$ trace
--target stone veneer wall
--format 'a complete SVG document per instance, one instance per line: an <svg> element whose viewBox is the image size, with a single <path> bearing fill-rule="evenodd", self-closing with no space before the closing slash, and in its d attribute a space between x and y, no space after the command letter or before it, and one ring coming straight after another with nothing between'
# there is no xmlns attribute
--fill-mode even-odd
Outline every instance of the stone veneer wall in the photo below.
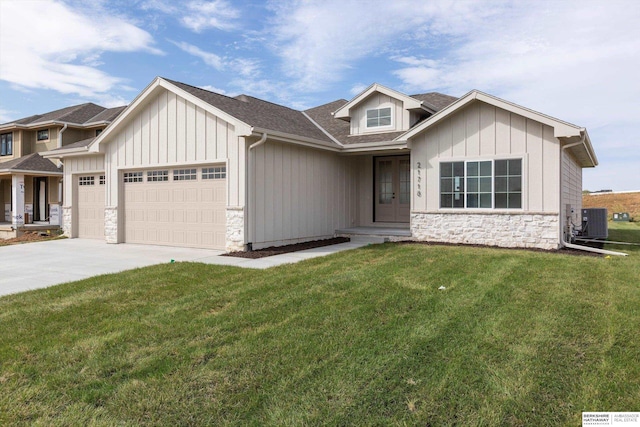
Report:
<svg viewBox="0 0 640 427"><path fill-rule="evenodd" d="M62 227L63 235L70 238L72 234L72 217L73 207L62 207Z"/></svg>
<svg viewBox="0 0 640 427"><path fill-rule="evenodd" d="M509 247L550 249L559 249L559 214L535 213L433 213L411 212L411 230L415 240Z"/></svg>
<svg viewBox="0 0 640 427"><path fill-rule="evenodd" d="M105 232L105 239L107 243L118 243L118 211L117 207L106 207L105 210L104 220Z"/></svg>
<svg viewBox="0 0 640 427"><path fill-rule="evenodd" d="M244 209L241 207L237 208L226 208L226 252L240 251L244 250Z"/></svg>

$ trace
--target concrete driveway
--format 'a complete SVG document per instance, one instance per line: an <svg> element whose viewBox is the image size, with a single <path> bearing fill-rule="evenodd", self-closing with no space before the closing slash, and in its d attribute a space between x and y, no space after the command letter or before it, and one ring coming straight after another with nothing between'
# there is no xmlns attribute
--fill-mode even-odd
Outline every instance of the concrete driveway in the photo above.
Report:
<svg viewBox="0 0 640 427"><path fill-rule="evenodd" d="M130 244L107 244L103 241L86 239L64 239L44 242L38 242L0 247L0 296L82 279L98 275L163 263L167 263L172 260L206 262L218 257L223 252L212 250Z"/></svg>

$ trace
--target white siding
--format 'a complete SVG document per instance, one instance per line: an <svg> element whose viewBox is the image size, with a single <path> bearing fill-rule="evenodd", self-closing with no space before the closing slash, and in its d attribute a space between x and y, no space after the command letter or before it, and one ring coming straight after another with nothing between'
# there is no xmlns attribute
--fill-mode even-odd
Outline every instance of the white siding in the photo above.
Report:
<svg viewBox="0 0 640 427"><path fill-rule="evenodd" d="M412 211L439 211L439 161L506 158L522 157L523 161L523 210L531 212L559 212L560 149L558 141L553 135L553 128L487 104L477 102L470 105L414 138L411 142L411 154L413 173ZM420 175L422 194L418 196L417 180Z"/></svg>
<svg viewBox="0 0 640 427"><path fill-rule="evenodd" d="M356 218L356 204L355 179L352 166L353 159L328 152L296 145L284 144L268 140L265 144L256 147L251 153L250 173L253 198L250 202L250 216L251 240L255 249L275 245L322 238L334 235L336 229L342 228L355 224Z"/></svg>
<svg viewBox="0 0 640 427"><path fill-rule="evenodd" d="M409 129L410 113L402 107L404 102L381 93L375 92L350 111L351 117L351 134L354 135L374 132L377 133L383 131L397 131ZM392 107L392 126L389 128L373 128L367 129L366 124L366 111L369 109L386 108L384 107Z"/></svg>

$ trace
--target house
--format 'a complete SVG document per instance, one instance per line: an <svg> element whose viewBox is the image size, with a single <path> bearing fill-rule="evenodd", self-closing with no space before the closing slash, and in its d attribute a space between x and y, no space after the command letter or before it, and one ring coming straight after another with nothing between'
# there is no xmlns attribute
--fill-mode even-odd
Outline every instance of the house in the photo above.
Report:
<svg viewBox="0 0 640 427"><path fill-rule="evenodd" d="M125 242L210 248L232 251L286 244L360 232L431 241L552 249L561 248L573 221L577 224L581 205L582 168L598 165L587 130L475 90L458 99L437 93L407 95L375 83L351 100L338 100L302 112L245 95L228 97L189 85L158 77L96 138L45 152L45 157L64 160L63 230L71 237L104 239L111 243Z"/></svg>
<svg viewBox="0 0 640 427"><path fill-rule="evenodd" d="M28 117L0 125L0 238L16 237L25 227L31 229L46 229L59 228L59 205L62 200L62 189L60 185L63 173L61 169L50 160L43 158L40 153L61 147L67 147L78 141L97 136L125 107L108 109L91 103L87 103Z"/></svg>

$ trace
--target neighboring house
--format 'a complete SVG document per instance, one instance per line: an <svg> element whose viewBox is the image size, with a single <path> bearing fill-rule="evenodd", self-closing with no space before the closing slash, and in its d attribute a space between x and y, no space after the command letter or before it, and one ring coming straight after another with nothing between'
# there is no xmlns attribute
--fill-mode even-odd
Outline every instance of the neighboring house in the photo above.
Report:
<svg viewBox="0 0 640 427"><path fill-rule="evenodd" d="M67 146L81 140L97 136L125 107L121 107L108 109L91 103L87 103L33 116L0 125L0 238L15 237L25 228L25 224L35 224L27 228L54 228L59 226L59 206L61 202L62 192L60 184L63 174L61 169L50 160L43 158L40 153Z"/></svg>
<svg viewBox="0 0 640 427"><path fill-rule="evenodd" d="M350 101L340 100L301 112L245 95L233 98L157 77L98 138L47 152L44 157L64 159L63 227L68 236L105 239L111 243L128 242L221 249L229 251L263 247L331 237L337 234L370 233L399 238L515 247L560 248L571 221L578 222L581 205L582 168L598 164L586 130L474 90L459 99L436 93L408 96L375 83Z"/></svg>

